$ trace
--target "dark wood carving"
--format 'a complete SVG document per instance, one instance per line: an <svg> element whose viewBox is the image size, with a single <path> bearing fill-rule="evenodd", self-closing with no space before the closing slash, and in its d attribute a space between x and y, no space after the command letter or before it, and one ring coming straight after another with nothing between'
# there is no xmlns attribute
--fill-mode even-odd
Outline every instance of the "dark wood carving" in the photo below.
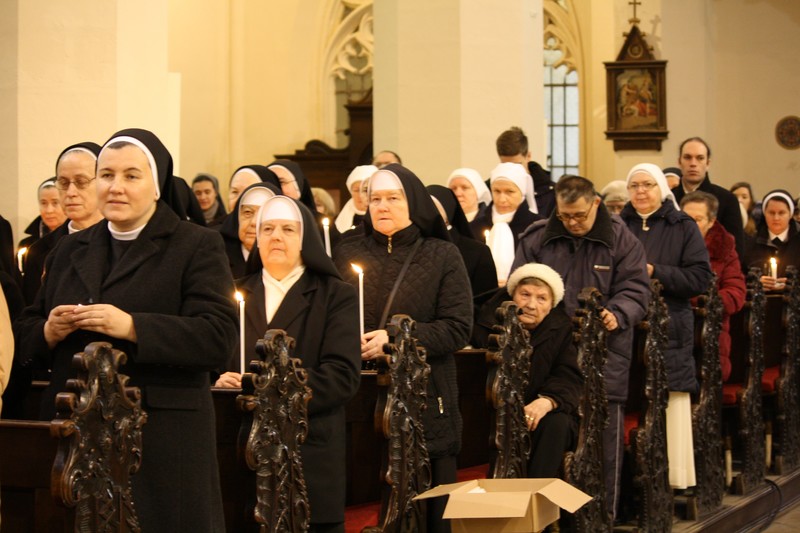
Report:
<svg viewBox="0 0 800 533"><path fill-rule="evenodd" d="M126 362L126 356L123 352L113 349L109 343L97 342L88 345L84 351L75 355L72 362L77 371L77 378L66 381L67 392L58 393L56 400L57 415L50 425L51 435L60 439L51 477L51 491L54 497L68 507L75 507L73 531L84 533L137 532L141 530L135 510L130 479L140 467L142 458L142 427L147 417L141 406L139 388L125 386L129 377L118 373L118 368Z"/></svg>
<svg viewBox="0 0 800 533"><path fill-rule="evenodd" d="M487 361L493 363L487 378L487 396L490 400L494 414L494 435L492 442L496 455L489 478L527 478L527 465L531 449L531 440L524 414L525 394L529 381L531 357L530 334L520 324L517 313L517 306L511 301L506 301L495 311L498 324L493 327L499 332L490 336L490 348L486 354Z"/></svg>
<svg viewBox="0 0 800 533"><path fill-rule="evenodd" d="M642 325L648 330L644 355L644 365L646 369L645 386L645 408L640 417L634 443L635 468L634 485L639 488L642 500L638 518L639 530L648 532L671 531L672 525L673 495L669 480L666 433L666 410L668 399L668 384L664 357L668 339L667 329L669 318L667 307L661 295L662 284L654 278L651 282L651 296L646 324Z"/></svg>
<svg viewBox="0 0 800 533"><path fill-rule="evenodd" d="M777 425L777 447L775 459L775 466L777 474L785 474L800 466L800 400L798 392L798 356L800 325L800 283L798 279L798 269L794 266L788 266L786 270L787 283L783 296L783 318L785 334L780 376L777 382L777 391L778 411L776 419Z"/></svg>
<svg viewBox="0 0 800 533"><path fill-rule="evenodd" d="M602 294L595 288L585 288L578 294L579 307L573 320L575 341L578 352L578 361L584 380L583 392L578 409L580 420L578 443L575 451L567 454L565 460L565 473L566 481L588 494L594 498L574 514L576 531L611 531L613 525L606 507L603 458L602 433L608 422L608 406L603 371L607 356L606 330L600 317Z"/></svg>
<svg viewBox="0 0 800 533"><path fill-rule="evenodd" d="M300 449L308 433L307 404L311 397L311 390L307 385L307 374L299 359L289 357L295 341L282 330L269 330L255 347L260 360L250 361L250 372L242 376L242 393L237 399L237 407L248 415L243 420L245 427L242 433L248 435L244 448L244 458L248 467L256 473L256 500L254 516L262 531L302 532L307 531L310 519L310 511Z"/></svg>
<svg viewBox="0 0 800 533"><path fill-rule="evenodd" d="M717 280L714 276L706 293L698 299L698 306L695 310L696 320L701 326L698 342L701 351L700 364L700 392L697 404L693 406L692 423L696 477L697 483L693 495L688 499L687 518L694 520L719 508L722 504L725 486L724 455L721 432L722 400L722 378L719 351L719 337L721 329L723 306L716 286Z"/></svg>
<svg viewBox="0 0 800 533"><path fill-rule="evenodd" d="M744 308L748 340L747 375L746 385L737 398L739 406L739 439L743 452L741 472L734 478L733 486L736 494L746 494L763 482L766 468L765 451L765 430L763 418L762 393L762 378L764 370L764 341L763 334L765 317L766 299L760 279L761 269L751 268L747 275L747 298Z"/></svg>
<svg viewBox="0 0 800 533"><path fill-rule="evenodd" d="M425 442L422 415L426 407L426 389L430 368L426 361L426 351L422 346L418 346L414 337L415 323L410 316L399 314L393 316L387 329L390 341L384 348L387 354L378 358L378 384L381 388L375 414L376 430L384 435L388 462L382 478L389 487L384 493L378 525L362 530L369 533L426 532L426 505L423 500L411 501L414 497L430 488L431 478L431 467Z"/></svg>

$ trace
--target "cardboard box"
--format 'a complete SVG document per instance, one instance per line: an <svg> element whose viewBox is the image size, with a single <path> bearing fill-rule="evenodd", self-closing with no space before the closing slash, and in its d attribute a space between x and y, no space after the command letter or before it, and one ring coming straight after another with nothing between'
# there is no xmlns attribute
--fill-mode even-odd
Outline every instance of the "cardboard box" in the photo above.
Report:
<svg viewBox="0 0 800 533"><path fill-rule="evenodd" d="M541 478L537 479L480 479L460 483L441 485L413 498L422 499L448 495L449 499L443 515L445 519L450 519L453 533L526 533L540 531L559 518L559 507L573 513L593 498L564 481L554 478Z"/></svg>

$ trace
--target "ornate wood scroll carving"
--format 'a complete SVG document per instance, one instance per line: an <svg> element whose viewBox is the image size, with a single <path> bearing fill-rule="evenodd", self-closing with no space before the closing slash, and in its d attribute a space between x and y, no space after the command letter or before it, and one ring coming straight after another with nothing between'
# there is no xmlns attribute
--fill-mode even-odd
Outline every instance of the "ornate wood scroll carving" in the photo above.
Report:
<svg viewBox="0 0 800 533"><path fill-rule="evenodd" d="M262 531L304 532L309 528L310 512L300 449L308 433L307 404L311 397L311 391L307 384L307 372L302 368L300 360L289 356L295 341L282 330L269 330L257 344L256 351L260 360L251 361L250 371L242 377L242 393L237 399L237 407L248 415L243 420L243 433L248 435L244 450L244 457L248 467L256 472L256 503L254 516Z"/></svg>
<svg viewBox="0 0 800 533"><path fill-rule="evenodd" d="M497 452L490 476L494 478L527 478L527 464L531 449L531 441L524 414L525 392L528 387L532 349L529 340L529 333L521 325L517 316L517 306L512 301L506 301L496 311L498 333L490 336L491 347L486 353L487 361L494 362L487 379L487 396L491 401L495 419L493 445Z"/></svg>
<svg viewBox="0 0 800 533"><path fill-rule="evenodd" d="M140 528L133 500L130 478L140 467L142 458L142 427L147 417L141 406L139 388L125 386L129 377L118 373L118 367L126 362L126 355L105 342L96 342L88 345L84 351L75 355L71 364L77 369L78 378L67 380L67 392L58 393L56 400L57 417L51 423L50 434L60 439L51 477L51 493L68 507L76 507L74 531L84 533L140 532Z"/></svg>
<svg viewBox="0 0 800 533"><path fill-rule="evenodd" d="M763 481L766 467L765 456L764 427L762 403L762 377L764 369L764 343L763 334L765 317L766 299L760 279L761 269L751 268L747 275L747 300L744 307L746 313L747 335L749 342L747 362L747 380L745 389L740 391L739 404L739 435L743 453L741 472L734 479L733 487L737 494L745 494L749 492Z"/></svg>
<svg viewBox="0 0 800 533"><path fill-rule="evenodd" d="M608 422L608 407L603 372L607 354L606 337L607 333L600 317L602 294L595 288L584 288L579 295L579 307L573 320L575 341L578 352L578 360L584 380L583 392L578 409L580 425L576 451L565 456L565 476L567 481L588 494L594 498L575 513L576 531L611 531L612 525L606 506L605 497L602 434Z"/></svg>
<svg viewBox="0 0 800 533"><path fill-rule="evenodd" d="M634 483L641 491L642 503L639 515L639 528L643 531L670 531L672 527L673 495L669 480L666 437L666 409L668 398L668 387L664 352L667 346L667 327L669 319L667 307L661 295L662 284L654 278L651 282L651 298L649 306L646 326L648 333L645 345L644 362L646 368L645 387L646 408L640 415L639 425L634 443L636 463Z"/></svg>
<svg viewBox="0 0 800 533"><path fill-rule="evenodd" d="M800 466L800 401L798 389L798 353L800 341L800 285L797 268L789 265L786 271L787 283L783 297L783 318L785 334L784 352L781 362L781 373L777 383L778 415L777 414L778 444L775 460L777 474L785 474Z"/></svg>
<svg viewBox="0 0 800 533"><path fill-rule="evenodd" d="M410 316L399 314L393 316L387 329L389 335L388 354L378 358L378 383L382 388L376 408L376 429L386 437L388 461L383 478L390 488L389 494L384 493L378 526L365 528L364 533L387 533L415 531L424 533L426 529L426 504L423 500L411 501L414 497L430 488L431 471L422 422L422 414L426 407L426 390L430 369L426 361L426 351L422 346L418 346L414 337L415 323Z"/></svg>
<svg viewBox="0 0 800 533"><path fill-rule="evenodd" d="M692 423L695 465L697 484L693 495L688 499L687 514L689 519L696 520L701 516L717 509L722 505L725 484L724 457L721 434L722 378L719 354L719 337L721 329L723 306L716 286L717 280L715 275L706 294L699 298L696 310L696 321L702 324L698 344L702 352L700 360L700 377L701 381L699 399L692 412Z"/></svg>

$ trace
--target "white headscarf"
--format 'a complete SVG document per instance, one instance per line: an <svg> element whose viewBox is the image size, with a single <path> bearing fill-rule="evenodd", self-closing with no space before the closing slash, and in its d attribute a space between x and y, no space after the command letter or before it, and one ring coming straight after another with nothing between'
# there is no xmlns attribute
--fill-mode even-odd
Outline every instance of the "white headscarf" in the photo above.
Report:
<svg viewBox="0 0 800 533"><path fill-rule="evenodd" d="M492 170L490 182L493 183L499 180L505 180L514 183L520 190L527 201L530 212L538 214L538 207L535 199L533 187L533 179L522 165L517 163L500 163Z"/></svg>
<svg viewBox="0 0 800 533"><path fill-rule="evenodd" d="M650 163L642 163L633 167L628 174L626 180L626 185L629 185L632 178L636 173L642 172L651 176L656 182L660 190L661 201L663 202L670 199L677 210L681 210L673 194L669 188L667 181L660 167Z"/></svg>
<svg viewBox="0 0 800 533"><path fill-rule="evenodd" d="M349 230L353 225L353 219L355 214L364 215L366 212L358 212L355 207L354 201L351 197L343 207L340 212L335 221L335 225L339 232L343 233ZM370 178L379 169L373 165L362 165L354 168L349 175L346 181L346 186L349 192L354 183L363 181Z"/></svg>
<svg viewBox="0 0 800 533"><path fill-rule="evenodd" d="M448 178L446 185L449 189L453 179L458 178L462 178L467 179L475 190L477 196L478 204L482 203L486 205L490 204L492 200L491 193L478 171L470 168L460 168L453 171Z"/></svg>

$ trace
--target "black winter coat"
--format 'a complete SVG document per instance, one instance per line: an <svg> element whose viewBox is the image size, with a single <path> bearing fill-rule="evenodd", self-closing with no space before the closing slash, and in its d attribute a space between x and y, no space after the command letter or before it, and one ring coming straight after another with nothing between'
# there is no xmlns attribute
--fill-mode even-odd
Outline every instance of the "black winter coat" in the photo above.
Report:
<svg viewBox="0 0 800 533"><path fill-rule="evenodd" d="M498 283L495 265L491 254L491 250L482 242L468 237L463 236L454 230L450 230L450 237L460 252L470 281L473 295L478 295L497 288Z"/></svg>
<svg viewBox="0 0 800 533"><path fill-rule="evenodd" d="M70 221L69 220L51 232L43 236L32 244L25 256L23 269L24 273L22 284L23 292L23 296L27 305L33 304L39 290L47 256L61 238L69 234L68 225Z"/></svg>
<svg viewBox="0 0 800 533"><path fill-rule="evenodd" d="M577 416L577 409L582 392L583 380L577 360L577 349L573 341L573 327L570 317L565 313L563 301L552 310L538 326L530 331L530 343L533 349L531 356L530 381L525 396L526 405L541 395L549 397L556 401L558 409L568 414ZM492 326L496 324L495 311L503 302L512 300L505 288L501 288L481 309L475 321L473 337L476 347L488 347L488 335L494 332Z"/></svg>
<svg viewBox="0 0 800 533"><path fill-rule="evenodd" d="M143 427L143 463L132 481L135 503L143 531L155 532L196 531L225 531L216 454L215 418L209 382L209 370L223 366L237 346L237 317L233 281L227 268L221 239L216 232L181 220L160 200L155 213L113 269L109 269L111 237L105 221L62 239L47 259L47 275L34 305L27 308L15 325L15 335L24 359L38 358L53 367L51 383L43 396L42 419L50 419L54 413L54 396L76 372L71 365L72 356L94 341L107 341L128 355L127 363L119 370L130 377L130 385L140 387L148 421ZM50 310L61 304L104 303L113 305L132 315L137 338L136 344L80 329L49 350L42 331Z"/></svg>
<svg viewBox="0 0 800 533"><path fill-rule="evenodd" d="M552 215L549 219L535 223L521 237L512 270L533 261L548 265L560 274L565 284L564 306L567 314L573 316L578 304L578 295L584 287L595 287L602 293L604 306L615 315L620 326L607 336L608 358L604 368L604 375L609 401L624 402L627 397L634 328L646 315L650 296L649 280L647 276L645 254L642 245L619 218L610 216L604 205L599 204L594 226L585 236L578 238L571 236L562 223Z"/></svg>
<svg viewBox="0 0 800 533"><path fill-rule="evenodd" d="M712 276L708 251L700 231L692 218L680 211L668 200L644 222L629 202L623 209L620 215L630 230L644 245L648 263L654 266L652 277L658 279L663 285L662 295L669 310L668 343L665 358L669 387L673 391L694 393L697 389L696 367L693 355L694 331L694 316L690 302L691 298L705 292L708 288Z"/></svg>
<svg viewBox="0 0 800 533"><path fill-rule="evenodd" d="M743 261L745 250L744 245L745 241L741 213L738 200L733 193L722 187L711 183L708 173L703 181L702 181L697 190L709 193L716 197L719 204L717 220L735 239L737 255ZM682 182L678 186L671 190L675 197L676 201L679 205L685 194Z"/></svg>
<svg viewBox="0 0 800 533"><path fill-rule="evenodd" d="M409 314L416 322L416 338L426 349L431 371L427 389L427 407L423 416L426 442L431 458L456 455L460 451L462 422L458 406L458 394L455 363L453 353L468 344L472 326L472 310L470 285L460 253L452 243L435 238L423 238L414 224L388 237L376 231L362 238L350 238L343 241L338 248L335 263L344 279L356 287L359 281L350 264L355 262L364 270L365 314L365 332L386 328L386 324L379 324L385 304L406 258L417 239L423 239L405 275L389 310L388 318L397 313Z"/></svg>
<svg viewBox="0 0 800 533"><path fill-rule="evenodd" d="M309 496L312 523L344 522L346 486L345 462L346 436L345 406L358 390L360 379L360 348L357 293L349 284L330 276L321 276L307 269L285 296L270 324L266 322L265 297L261 271L237 281L246 301L245 344L248 348L248 360L257 358L255 351L256 342L269 329L284 329L296 342L292 356L301 359L303 368L307 371L312 395L308 406L309 430L307 438L301 449L305 478ZM228 365L230 370L239 371L239 356Z"/></svg>

